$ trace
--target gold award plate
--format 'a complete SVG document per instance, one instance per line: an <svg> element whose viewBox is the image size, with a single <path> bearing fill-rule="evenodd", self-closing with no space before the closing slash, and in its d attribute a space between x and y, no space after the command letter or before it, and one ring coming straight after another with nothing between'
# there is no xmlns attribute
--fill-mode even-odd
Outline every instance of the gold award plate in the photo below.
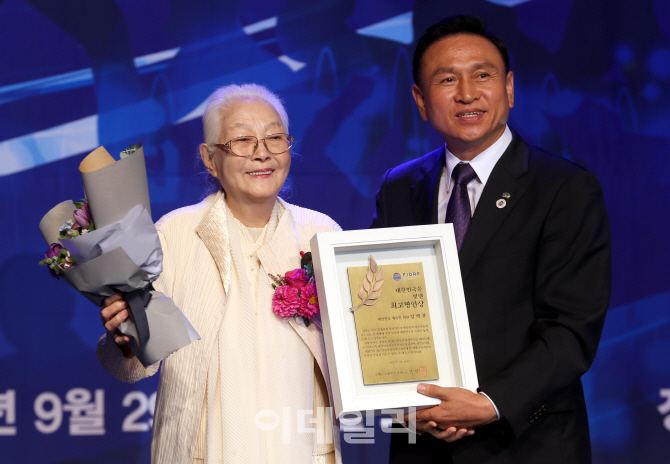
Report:
<svg viewBox="0 0 670 464"><path fill-rule="evenodd" d="M349 267L348 272L357 336L364 384L368 385L414 381L437 380L439 376L433 340L433 334L428 304L422 263L390 264L378 266L371 255L369 267Z"/></svg>

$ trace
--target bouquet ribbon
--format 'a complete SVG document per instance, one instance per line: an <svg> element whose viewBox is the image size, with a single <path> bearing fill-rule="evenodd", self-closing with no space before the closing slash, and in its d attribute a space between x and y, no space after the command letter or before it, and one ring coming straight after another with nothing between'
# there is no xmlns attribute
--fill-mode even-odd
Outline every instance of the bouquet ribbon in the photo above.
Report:
<svg viewBox="0 0 670 464"><path fill-rule="evenodd" d="M125 298L130 308L129 308L137 329L138 337L138 345L142 346L146 344L150 336L150 332L149 325L146 313L146 308L152 297L150 291L154 289L150 283L147 287L138 289L125 294Z"/></svg>

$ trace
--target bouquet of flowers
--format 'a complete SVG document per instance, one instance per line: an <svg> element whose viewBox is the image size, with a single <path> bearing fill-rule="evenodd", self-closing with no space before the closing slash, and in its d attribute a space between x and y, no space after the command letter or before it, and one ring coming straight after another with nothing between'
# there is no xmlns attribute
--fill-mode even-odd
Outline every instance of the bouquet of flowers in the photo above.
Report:
<svg viewBox="0 0 670 464"><path fill-rule="evenodd" d="M73 238L95 230L95 227L88 207L88 203L84 200L84 202L72 202L76 209L73 212L73 218L66 221L59 229L59 239ZM69 268L77 264L69 252L58 243L52 243L45 254L45 259L39 262L39 264L48 266L52 277L59 279L59 272Z"/></svg>
<svg viewBox="0 0 670 464"><path fill-rule="evenodd" d="M307 327L311 319L320 312L316 287L314 280L314 276L312 260L310 251L306 253L301 251L301 268L286 272L284 276L275 275L268 274L272 281L272 285L275 290L272 301L272 308L274 313L278 316L283 318L298 317L302 318Z"/></svg>
<svg viewBox="0 0 670 464"><path fill-rule="evenodd" d="M95 304L101 306L106 298L118 291L125 293L124 297L130 306L130 317L119 326L120 332L130 338L129 346L140 362L145 366L155 363L177 350L200 338L191 325L171 299L153 289L151 283L157 279L162 270L162 251L157 233L151 217L143 150L140 144L122 152L122 159L116 162L102 146L84 158L79 167L87 200L77 203L67 200L52 208L42 219L39 227L49 247L41 264L48 266L52 276L62 279Z"/></svg>

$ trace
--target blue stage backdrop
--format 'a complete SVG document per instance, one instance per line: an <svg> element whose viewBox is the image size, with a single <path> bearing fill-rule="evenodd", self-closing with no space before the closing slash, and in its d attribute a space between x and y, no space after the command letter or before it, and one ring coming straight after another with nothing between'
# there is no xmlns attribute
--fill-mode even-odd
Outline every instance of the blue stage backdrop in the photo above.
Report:
<svg viewBox="0 0 670 464"><path fill-rule="evenodd" d="M612 226L614 251L614 291L598 357L585 379L595 463L670 463L670 304L668 228L670 193L670 0L331 0L188 1L184 0L0 0L0 186L5 233L1 241L0 382L0 462L4 464L99 463L148 463L153 407L158 376L133 385L120 383L98 365L94 347L103 330L97 308L36 264L47 248L38 230L39 218L58 202L84 196L77 167L83 156L102 144L113 154L137 140L144 142L154 220L176 208L200 201L204 191L196 158L204 103L215 88L231 83L257 82L269 87L285 100L296 145L291 173L291 202L327 213L346 229L368 228L374 208L374 196L384 170L441 146L441 139L420 117L411 98L411 58L415 41L425 28L445 16L462 12L479 14L509 46L517 91L510 124L528 141L585 166L597 174L603 185ZM345 463L386 462L389 437L376 428L373 444L344 443Z"/></svg>

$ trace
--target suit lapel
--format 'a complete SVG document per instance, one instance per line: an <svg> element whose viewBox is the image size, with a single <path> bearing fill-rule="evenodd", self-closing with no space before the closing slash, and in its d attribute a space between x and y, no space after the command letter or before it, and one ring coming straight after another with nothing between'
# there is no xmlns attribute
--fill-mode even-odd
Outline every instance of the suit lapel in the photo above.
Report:
<svg viewBox="0 0 670 464"><path fill-rule="evenodd" d="M421 177L411 188L412 205L415 223L419 225L428 224L433 224L438 222L437 211L437 199L439 191L439 180L445 160L445 151L444 147L430 153L426 160L420 167Z"/></svg>
<svg viewBox="0 0 670 464"><path fill-rule="evenodd" d="M507 216L514 208L527 189L527 185L519 179L528 169L528 147L522 139L515 134L514 139L493 169L479 200L464 240L459 256L462 277L464 281L486 246ZM503 193L510 193L509 198L505 198L506 205L500 209L496 204L498 200L503 199Z"/></svg>

